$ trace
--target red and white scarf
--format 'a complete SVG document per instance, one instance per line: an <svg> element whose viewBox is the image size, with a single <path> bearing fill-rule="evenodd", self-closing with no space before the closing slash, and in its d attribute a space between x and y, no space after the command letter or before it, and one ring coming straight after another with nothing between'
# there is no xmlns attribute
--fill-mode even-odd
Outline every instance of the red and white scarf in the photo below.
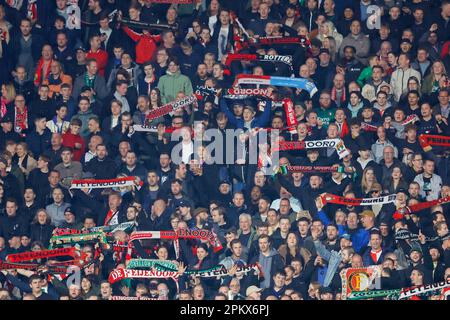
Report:
<svg viewBox="0 0 450 320"><path fill-rule="evenodd" d="M393 215L394 220L401 220L404 216L405 215L420 211L434 206L439 205L450 202L450 197L444 197L446 198L442 198L430 201L424 202L398 209L397 210Z"/></svg>
<svg viewBox="0 0 450 320"><path fill-rule="evenodd" d="M30 0L28 1L27 12L27 17L32 21L36 21L38 18L37 1L38 0Z"/></svg>
<svg viewBox="0 0 450 320"><path fill-rule="evenodd" d="M177 271L161 271L153 269L151 270L147 270L127 269L119 268L113 270L110 274L108 280L111 284L115 283L118 281L129 278L136 278L147 279L156 278L163 279L172 278L175 282L178 280L179 274Z"/></svg>
<svg viewBox="0 0 450 320"><path fill-rule="evenodd" d="M337 97L337 89L333 86L333 87L331 91L331 100L336 101ZM346 93L345 89L341 89L342 92L340 100L341 104L343 104L346 100Z"/></svg>
<svg viewBox="0 0 450 320"><path fill-rule="evenodd" d="M189 106L190 104L194 104L197 105L198 100L201 100L201 96L195 95L197 94L193 94L183 98L169 103L156 109L152 110L147 114L146 119L149 121L159 118L176 110L182 108Z"/></svg>
<svg viewBox="0 0 450 320"><path fill-rule="evenodd" d="M48 79L51 70L50 66L53 61L53 59L51 59L47 65L47 68L44 72L44 59L41 57L38 63L34 77L34 82L35 86L39 86L44 80Z"/></svg>
<svg viewBox="0 0 450 320"><path fill-rule="evenodd" d="M298 123L296 116L295 117L294 105L291 99L283 99L283 104L286 116L286 126L292 128L288 131L292 134L295 134Z"/></svg>
<svg viewBox="0 0 450 320"><path fill-rule="evenodd" d="M82 189L87 188L91 189L108 188L117 188L122 187L137 186L138 190L142 187L143 183L141 180L137 185L137 180L135 176L129 176L129 177L110 179L90 179L72 180L70 189Z"/></svg>
<svg viewBox="0 0 450 320"><path fill-rule="evenodd" d="M28 110L26 106L25 106L23 111L21 113L18 109L16 105L15 107L15 111L14 126L16 132L23 135L22 131L28 129Z"/></svg>
<svg viewBox="0 0 450 320"><path fill-rule="evenodd" d="M330 203L351 206L368 206L378 204L386 204L395 202L396 198L396 194L389 195L381 197L375 198L346 198L332 194L327 193L323 195L322 194L321 199L324 204Z"/></svg>
<svg viewBox="0 0 450 320"><path fill-rule="evenodd" d="M197 239L206 240L213 246L214 252L218 252L222 249L222 245L214 232L207 230L196 230L180 229L176 231L147 231L135 232L130 238L128 244L127 250L126 261L131 260L131 256L133 247L133 241L141 240L156 239L162 239L173 240L181 238L186 239Z"/></svg>

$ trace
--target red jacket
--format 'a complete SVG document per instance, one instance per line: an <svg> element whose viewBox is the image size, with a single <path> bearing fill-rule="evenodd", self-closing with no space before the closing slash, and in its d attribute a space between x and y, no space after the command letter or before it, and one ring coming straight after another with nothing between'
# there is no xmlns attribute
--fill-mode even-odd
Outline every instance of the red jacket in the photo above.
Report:
<svg viewBox="0 0 450 320"><path fill-rule="evenodd" d="M135 42L137 42L136 47L136 64L142 64L151 60L152 60L153 56L157 49L157 42L160 42L161 36L157 35L153 36L153 35L137 33L126 26L122 26L124 32Z"/></svg>
<svg viewBox="0 0 450 320"><path fill-rule="evenodd" d="M72 134L69 129L66 133L62 135L62 145L65 147L69 147L73 149L73 160L77 161L81 161L81 159L85 152L85 144L84 140L79 134L77 135ZM79 149L75 148L75 143L79 143L83 146Z"/></svg>
<svg viewBox="0 0 450 320"><path fill-rule="evenodd" d="M98 67L98 73L102 76L104 76L106 67L108 63L108 54L105 50L100 49L95 53L90 50L87 54L86 57L88 59L94 59L97 61Z"/></svg>

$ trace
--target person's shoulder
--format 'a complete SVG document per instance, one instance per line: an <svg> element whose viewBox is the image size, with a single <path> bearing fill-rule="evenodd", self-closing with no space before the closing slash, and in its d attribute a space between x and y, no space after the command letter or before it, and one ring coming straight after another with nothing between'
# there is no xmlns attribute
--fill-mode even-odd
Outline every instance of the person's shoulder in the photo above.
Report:
<svg viewBox="0 0 450 320"><path fill-rule="evenodd" d="M82 167L82 166L80 162L78 161L72 161L72 165L75 167L83 168Z"/></svg>

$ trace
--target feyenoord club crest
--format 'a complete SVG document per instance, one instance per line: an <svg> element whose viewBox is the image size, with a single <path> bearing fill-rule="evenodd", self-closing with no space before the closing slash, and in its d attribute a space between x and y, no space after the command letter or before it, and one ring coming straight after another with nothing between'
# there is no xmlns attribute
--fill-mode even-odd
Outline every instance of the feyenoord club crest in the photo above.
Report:
<svg viewBox="0 0 450 320"><path fill-rule="evenodd" d="M376 288L376 282L381 276L382 266L370 266L366 268L349 268L342 270L340 274L342 283L342 299L346 300L348 295L352 292L360 292L370 290Z"/></svg>

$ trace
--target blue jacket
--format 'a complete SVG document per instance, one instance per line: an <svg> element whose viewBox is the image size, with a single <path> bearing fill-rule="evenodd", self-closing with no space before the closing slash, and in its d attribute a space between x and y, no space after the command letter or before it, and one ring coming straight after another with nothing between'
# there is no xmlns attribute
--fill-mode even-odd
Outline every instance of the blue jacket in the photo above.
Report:
<svg viewBox="0 0 450 320"><path fill-rule="evenodd" d="M369 241L369 233L368 231L364 229L359 228L355 231L353 231L347 230L350 232L348 232L351 236L351 240L354 248L356 252L360 254L363 249L368 245Z"/></svg>
<svg viewBox="0 0 450 320"><path fill-rule="evenodd" d="M321 210L317 212L317 215L324 225L326 227L331 223L332 223L322 208ZM338 235L340 236L345 233L345 227L342 225L337 225L338 227Z"/></svg>
<svg viewBox="0 0 450 320"><path fill-rule="evenodd" d="M256 117L252 120L250 124L251 128L260 128L266 126L270 120L271 109L272 103L270 100L266 105L263 114L258 117ZM220 105L221 111L225 113L228 118L230 123L234 125L237 128L243 129L245 125L244 119L240 118L236 118L236 117L229 109L226 100L222 98L220 101Z"/></svg>

